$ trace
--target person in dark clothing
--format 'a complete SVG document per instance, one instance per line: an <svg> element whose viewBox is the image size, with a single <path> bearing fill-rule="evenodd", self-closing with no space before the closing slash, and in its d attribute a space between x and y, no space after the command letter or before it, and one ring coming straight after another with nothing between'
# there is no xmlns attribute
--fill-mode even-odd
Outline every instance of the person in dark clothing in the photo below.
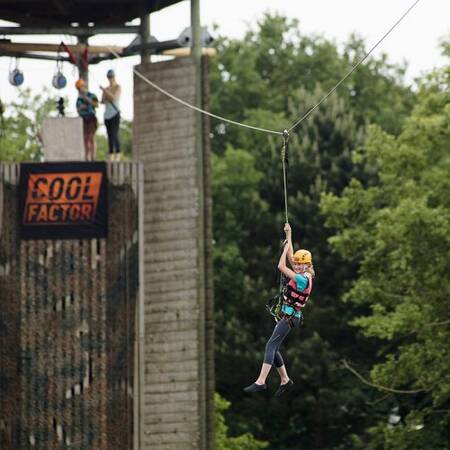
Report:
<svg viewBox="0 0 450 450"><path fill-rule="evenodd" d="M121 155L119 136L120 120L120 111L119 104L121 93L121 87L116 81L114 72L111 68L107 73L107 77L109 81L109 86L106 88L101 87L103 93L101 102L105 104L104 121L107 131L110 161L120 161Z"/></svg>

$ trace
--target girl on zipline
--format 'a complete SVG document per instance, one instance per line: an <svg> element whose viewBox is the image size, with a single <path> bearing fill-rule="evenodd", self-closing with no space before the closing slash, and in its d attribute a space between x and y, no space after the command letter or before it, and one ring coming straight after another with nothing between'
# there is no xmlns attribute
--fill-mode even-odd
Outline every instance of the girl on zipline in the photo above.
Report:
<svg viewBox="0 0 450 450"><path fill-rule="evenodd" d="M283 252L279 260L278 268L289 280L282 292L282 303L276 326L266 346L263 364L259 376L255 382L243 390L248 393L254 393L266 390L266 378L274 364L281 379L281 383L274 397L279 397L289 390L293 385L293 381L289 377L282 357L279 348L291 329L297 327L303 318L301 310L306 304L310 295L315 274L312 262L312 257L309 251L301 249L294 253L292 243L292 233L290 225L286 223L284 229L286 236L286 240ZM292 269L287 266L285 258L288 258Z"/></svg>

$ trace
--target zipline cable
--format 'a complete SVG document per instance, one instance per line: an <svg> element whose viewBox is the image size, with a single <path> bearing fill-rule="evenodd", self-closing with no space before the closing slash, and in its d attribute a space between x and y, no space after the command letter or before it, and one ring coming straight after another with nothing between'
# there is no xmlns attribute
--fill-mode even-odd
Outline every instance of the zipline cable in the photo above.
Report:
<svg viewBox="0 0 450 450"><path fill-rule="evenodd" d="M416 0L365 55L352 68L327 94L304 115L288 129L284 131L290 132L293 130L305 120L323 103L338 89L340 85L350 77L359 67L393 31L417 5L422 0ZM191 104L177 97L150 80L135 69L133 67L133 71L137 76L164 95L181 104L195 111L234 125L266 133L284 136L284 132L282 132L255 126L239 122L217 115ZM122 57L116 51L108 47L108 49L116 58L120 59Z"/></svg>
<svg viewBox="0 0 450 450"><path fill-rule="evenodd" d="M333 94L367 59L380 45L399 25L421 0L416 0L389 29L351 69L322 99L311 108L297 121L288 129L281 132L269 129L254 126L232 120L212 113L189 103L177 97L150 80L134 68L132 69L135 74L145 82L164 95L177 102L195 111L234 125L261 132L277 135L281 135L283 139L283 145L281 155L282 159L283 177L283 185L285 216L286 223L288 223L287 174L288 147L289 133L299 126L303 122ZM108 49L116 58L120 59L121 57L116 51L108 47Z"/></svg>
<svg viewBox="0 0 450 450"><path fill-rule="evenodd" d="M287 182L287 176L288 154L288 145L289 135L287 130L284 130L283 135L283 140L282 155L281 153L282 158L283 180L284 201L285 211L285 223L289 223L288 214L288 205Z"/></svg>
<svg viewBox="0 0 450 450"><path fill-rule="evenodd" d="M133 68L133 71L137 76L164 95L181 104L193 110L225 122L257 131L278 135L282 135L284 133L277 131L263 128L250 125L232 120L226 118L209 112L201 108L195 106L177 97L159 86L140 73L140 72ZM112 49L108 47L108 49L112 54L118 58L122 57L116 52Z"/></svg>
<svg viewBox="0 0 450 450"><path fill-rule="evenodd" d="M373 52L392 32L414 8L421 0L416 0L406 11L370 50L366 54L362 59L357 62L352 68L329 92L288 130L284 130L283 135L282 161L283 173L284 202L285 206L285 215L286 223L288 223L287 185L287 177L286 170L288 154L287 148L288 148L289 133L292 131L304 121L323 103L338 89L340 85L352 75L358 68Z"/></svg>
<svg viewBox="0 0 450 450"><path fill-rule="evenodd" d="M406 11L382 37L366 54L363 58L358 61L352 68L331 90L315 105L303 116L286 131L290 132L293 130L305 120L324 102L338 89L340 85L350 77L358 68L373 52L392 32L406 17L415 7L421 0L416 0Z"/></svg>

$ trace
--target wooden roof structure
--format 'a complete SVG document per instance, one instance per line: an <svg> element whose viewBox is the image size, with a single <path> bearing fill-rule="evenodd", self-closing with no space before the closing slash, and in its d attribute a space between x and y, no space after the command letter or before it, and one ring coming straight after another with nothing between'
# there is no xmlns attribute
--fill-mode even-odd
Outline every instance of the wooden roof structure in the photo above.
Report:
<svg viewBox="0 0 450 450"><path fill-rule="evenodd" d="M82 25L92 24L96 26L121 26L137 17L157 11L181 1L182 0L13 0L0 0L0 19L17 23L23 26L69 26L74 23Z"/></svg>

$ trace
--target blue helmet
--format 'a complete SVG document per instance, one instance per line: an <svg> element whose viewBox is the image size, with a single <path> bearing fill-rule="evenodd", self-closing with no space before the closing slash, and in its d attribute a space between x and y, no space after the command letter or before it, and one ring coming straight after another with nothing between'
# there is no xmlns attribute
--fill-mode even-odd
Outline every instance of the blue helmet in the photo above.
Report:
<svg viewBox="0 0 450 450"><path fill-rule="evenodd" d="M115 73L113 69L110 69L107 71L107 75L106 73L107 78L111 78L115 77Z"/></svg>

